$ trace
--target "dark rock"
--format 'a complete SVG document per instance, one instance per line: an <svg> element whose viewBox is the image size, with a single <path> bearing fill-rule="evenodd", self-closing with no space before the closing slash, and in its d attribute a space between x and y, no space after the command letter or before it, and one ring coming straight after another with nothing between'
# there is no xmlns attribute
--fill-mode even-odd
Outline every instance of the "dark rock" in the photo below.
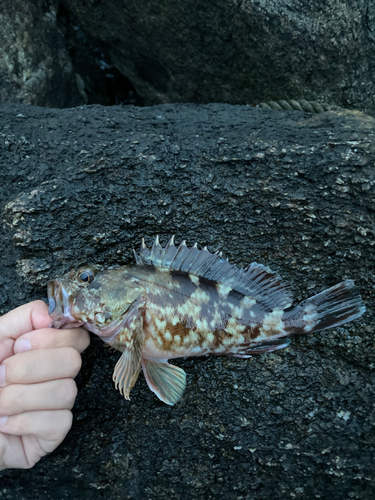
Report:
<svg viewBox="0 0 375 500"><path fill-rule="evenodd" d="M86 102L82 87L80 92L79 85L81 81L80 76L74 72L70 57L66 47L64 39L56 24L56 12L53 2L35 2L20 0L12 0L1 2L0 45L0 102L22 102L28 104L51 107L62 107L75 106Z"/></svg>
<svg viewBox="0 0 375 500"><path fill-rule="evenodd" d="M108 48L111 61L120 73L130 80L144 104L172 102L223 102L237 104L257 104L263 101L286 99L301 99L324 101L329 104L375 112L375 77L373 61L375 46L375 9L373 4L359 0L354 2L305 0L301 2L287 2L271 0L251 1L212 1L198 2L191 0L182 2L135 0L103 0L99 2L76 0L61 0L63 4L83 32Z"/></svg>
<svg viewBox="0 0 375 500"><path fill-rule="evenodd" d="M128 0L77 1L73 0L3 0L0 30L0 102L21 102L51 107L68 107L86 103L147 105L169 102L193 102L197 103L220 102L255 105L268 101L308 100L324 106L333 105L375 113L375 77L373 61L375 46L375 10L373 4L360 0L353 2L305 0L301 2L286 2L270 0L254 1L209 1L199 3L189 0L184 2Z"/></svg>
<svg viewBox="0 0 375 500"><path fill-rule="evenodd" d="M93 339L77 381L80 391L74 411L75 421L69 436L55 452L28 471L5 471L0 474L0 499L58 498L181 499L351 498L365 500L375 497L373 466L375 454L373 393L375 383L374 326L374 119L357 112L331 112L311 116L298 112L275 111L228 105L167 105L150 108L89 107L61 110L9 105L1 107L0 122L1 214L5 223L0 241L0 312L6 311L26 301L46 296L43 282L87 261L107 264L132 262L131 250L144 235L148 244L157 233L164 244L171 235L222 252L241 266L253 260L269 265L291 283L297 302L348 277L357 281L369 310L361 319L339 328L295 339L287 349L247 360L219 357L177 360L188 374L188 386L181 402L170 408L156 399L141 376L127 403L114 388L111 377L118 354L105 349L99 339Z"/></svg>
<svg viewBox="0 0 375 500"><path fill-rule="evenodd" d="M103 43L95 37L90 36L88 32L84 32L80 29L78 21L75 18L60 2L56 17L57 26L64 37L67 49L69 53L74 70L80 77L83 91L86 97L86 103L108 105L120 104L127 105L131 104L136 105L142 105L141 101L135 91L134 87L130 82L112 63L110 53L110 49Z"/></svg>

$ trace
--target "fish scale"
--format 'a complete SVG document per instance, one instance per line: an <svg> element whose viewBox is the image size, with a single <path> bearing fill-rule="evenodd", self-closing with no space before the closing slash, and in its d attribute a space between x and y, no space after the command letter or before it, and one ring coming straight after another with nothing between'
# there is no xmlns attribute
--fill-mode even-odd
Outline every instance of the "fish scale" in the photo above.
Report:
<svg viewBox="0 0 375 500"><path fill-rule="evenodd" d="M142 368L149 388L165 403L172 405L179 401L186 385L186 373L180 368L168 363L168 359L211 354L247 358L255 354L265 353L286 347L290 342L290 336L323 330L354 320L365 312L365 307L353 281L347 280L293 307L293 297L289 287L284 284L279 275L261 264L253 263L241 270L227 261L219 252L211 253L205 248L199 250L197 244L188 249L185 240L176 248L173 236L164 248L157 236L150 250L142 240L139 254L134 252L136 265L107 268L84 267L61 278L49 282L47 286L52 324L56 328L68 328L82 326L122 353L114 369L113 378L115 385L127 400Z"/></svg>

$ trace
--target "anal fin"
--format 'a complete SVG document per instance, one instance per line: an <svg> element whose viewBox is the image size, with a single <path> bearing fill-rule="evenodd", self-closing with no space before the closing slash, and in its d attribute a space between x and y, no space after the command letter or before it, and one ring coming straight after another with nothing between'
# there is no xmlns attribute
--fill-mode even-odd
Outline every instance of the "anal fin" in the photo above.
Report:
<svg viewBox="0 0 375 500"><path fill-rule="evenodd" d="M151 391L155 393L158 398L169 405L173 405L179 401L183 393L186 386L186 373L180 368L176 366L168 364L167 360L159 360L144 358L142 360L142 366L145 378Z"/></svg>

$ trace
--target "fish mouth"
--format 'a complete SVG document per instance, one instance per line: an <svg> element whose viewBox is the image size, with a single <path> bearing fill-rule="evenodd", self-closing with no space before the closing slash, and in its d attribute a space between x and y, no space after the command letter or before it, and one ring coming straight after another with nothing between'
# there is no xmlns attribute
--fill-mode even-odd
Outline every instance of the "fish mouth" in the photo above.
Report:
<svg viewBox="0 0 375 500"><path fill-rule="evenodd" d="M78 320L71 315L71 307L68 295L62 283L58 280L54 280L47 283L47 290L49 306L48 312L52 320L50 327L57 328L65 328L63 329L73 328L81 326L84 322Z"/></svg>

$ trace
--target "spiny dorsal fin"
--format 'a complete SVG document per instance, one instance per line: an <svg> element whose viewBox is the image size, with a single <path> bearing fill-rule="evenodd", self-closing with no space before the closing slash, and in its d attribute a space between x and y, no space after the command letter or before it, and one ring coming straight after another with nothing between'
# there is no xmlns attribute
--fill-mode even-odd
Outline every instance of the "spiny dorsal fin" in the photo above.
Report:
<svg viewBox="0 0 375 500"><path fill-rule="evenodd" d="M211 253L205 248L199 250L196 243L189 249L186 244L185 239L177 248L174 244L174 235L163 249L157 235L151 250L146 247L143 238L139 255L135 253L136 264L143 265L152 265L189 273L205 279L227 284L234 290L245 295L250 296L270 309L285 309L291 306L293 302L293 297L287 286L283 284L279 275L260 264L253 262L245 269L240 269L222 258L222 254L218 252Z"/></svg>

